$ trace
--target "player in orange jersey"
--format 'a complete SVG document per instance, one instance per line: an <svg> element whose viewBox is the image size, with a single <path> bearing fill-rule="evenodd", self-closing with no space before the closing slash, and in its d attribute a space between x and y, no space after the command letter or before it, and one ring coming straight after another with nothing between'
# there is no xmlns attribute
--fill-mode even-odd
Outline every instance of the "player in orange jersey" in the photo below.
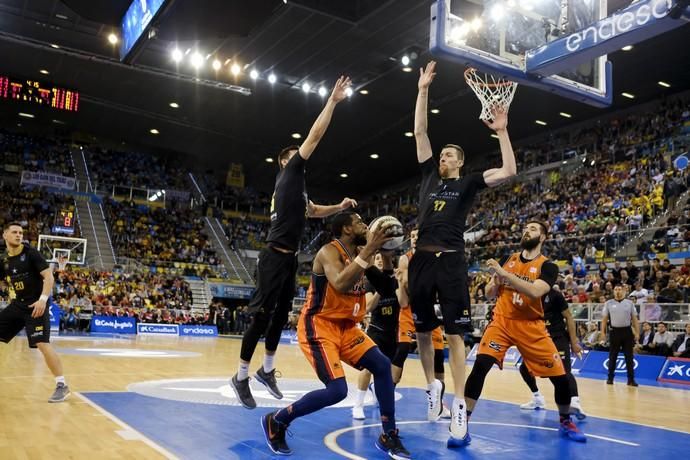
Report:
<svg viewBox="0 0 690 460"><path fill-rule="evenodd" d="M526 224L521 242L522 251L505 258L500 263L492 258L486 263L494 275L487 288L487 295L490 299L498 296L492 320L487 327L481 340L475 363L466 383L465 395L468 420L480 396L486 376L495 363L502 368L503 359L508 348L514 345L518 348L529 371L534 376L549 377L555 388L555 398L560 416L559 432L566 438L585 443L586 438L570 419L570 395L569 382L559 352L547 332L544 320L543 297L549 293L558 275L558 267L541 254L541 247L547 236L548 228L544 223L533 220Z"/></svg>
<svg viewBox="0 0 690 460"><path fill-rule="evenodd" d="M355 368L369 370L374 376L376 395L379 402L383 432L376 441L376 447L395 459L408 459L410 455L401 442L395 422L394 390L391 373L390 361L358 326L366 312L364 276L375 285L377 280L385 276L377 267L370 266L375 252L390 238L386 236L387 227L381 227L371 234L358 214L344 211L333 218L333 233L336 239L321 248L314 259L311 280L306 302L301 311L298 326L298 338L300 347L326 388L310 392L288 407L262 416L262 426L268 445L275 454L290 455L291 451L285 441L285 434L288 426L293 420L337 403L346 398L348 392L342 361Z"/></svg>

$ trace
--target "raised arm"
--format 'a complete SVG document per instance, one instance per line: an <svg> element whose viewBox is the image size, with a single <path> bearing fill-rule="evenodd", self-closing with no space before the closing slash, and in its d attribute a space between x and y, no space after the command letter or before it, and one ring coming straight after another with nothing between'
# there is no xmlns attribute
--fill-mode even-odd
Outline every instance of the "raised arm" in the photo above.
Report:
<svg viewBox="0 0 690 460"><path fill-rule="evenodd" d="M350 87L351 83L349 77L341 76L337 81L331 95L322 111L315 121L306 138L299 149L299 154L304 160L308 160L312 154L325 133L330 123L335 106L347 97L346 90Z"/></svg>
<svg viewBox="0 0 690 460"><path fill-rule="evenodd" d="M357 207L357 201L353 199L349 198L344 198L339 204L335 205L320 205L313 203L310 199L308 206L308 217L313 218L323 218L328 217L339 212L347 209L351 207Z"/></svg>
<svg viewBox="0 0 690 460"><path fill-rule="evenodd" d="M428 129L427 111L428 107L428 95L429 87L435 76L435 61L430 61L427 65L425 69L420 69L420 77L418 83L418 94L416 102L415 111L414 132L416 143L418 163L423 163L432 157L432 150L429 138L427 133Z"/></svg>
<svg viewBox="0 0 690 460"><path fill-rule="evenodd" d="M493 119L491 122L483 121L489 128L495 131L498 136L502 159L502 167L486 170L483 174L484 179L488 187L495 187L501 184L517 174L517 169L515 156L507 129L507 110L497 108L493 110Z"/></svg>

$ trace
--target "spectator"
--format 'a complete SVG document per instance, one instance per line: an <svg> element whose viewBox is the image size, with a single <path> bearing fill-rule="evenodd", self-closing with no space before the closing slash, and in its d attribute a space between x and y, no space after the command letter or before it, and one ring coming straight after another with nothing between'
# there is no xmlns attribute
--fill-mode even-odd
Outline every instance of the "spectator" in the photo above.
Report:
<svg viewBox="0 0 690 460"><path fill-rule="evenodd" d="M674 338L672 333L667 330L667 325L663 322L659 322L657 325L657 330L654 336L653 341L650 347L656 355L663 356L669 356L671 353L671 347L673 344Z"/></svg>
<svg viewBox="0 0 690 460"><path fill-rule="evenodd" d="M672 353L674 357L690 358L690 323L685 325L685 333L679 334L672 346Z"/></svg>
<svg viewBox="0 0 690 460"><path fill-rule="evenodd" d="M678 288L677 283L674 279L670 279L667 286L660 291L657 297L657 301L663 303L679 303L683 301L683 293Z"/></svg>
<svg viewBox="0 0 690 460"><path fill-rule="evenodd" d="M592 349L600 343L601 333L598 327L596 322L589 322L588 325L588 331L583 341L583 346L587 349Z"/></svg>
<svg viewBox="0 0 690 460"><path fill-rule="evenodd" d="M634 352L640 354L648 354L653 352L651 345L653 343L655 334L653 328L649 322L645 321L642 326L642 332L640 336L639 342L635 345Z"/></svg>

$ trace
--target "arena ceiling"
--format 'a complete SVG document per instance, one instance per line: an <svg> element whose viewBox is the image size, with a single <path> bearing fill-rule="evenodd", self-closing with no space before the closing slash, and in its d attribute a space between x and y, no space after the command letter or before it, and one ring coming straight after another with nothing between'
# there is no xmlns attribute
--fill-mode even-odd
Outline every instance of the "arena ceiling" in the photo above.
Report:
<svg viewBox="0 0 690 460"><path fill-rule="evenodd" d="M243 162L248 182L260 189L271 188L277 166L264 160L286 145L299 142L291 138L292 132L305 135L322 106L323 98L300 90L303 83L330 86L341 73L351 76L356 90L368 90L368 95L357 93L339 106L330 129L309 166L308 186L315 192L357 195L408 179L417 173L413 139L403 136L412 129L418 67L428 60L429 1L409 0L289 0L286 5L282 0L176 0L158 21L155 36L146 43L133 65L120 64L116 47L107 42L131 1L127 0L0 0L0 74L22 79L34 79L81 91L80 111L76 114L31 107L35 120L19 119L17 104L0 102L0 119L3 125L57 125L62 132L79 131L135 146L187 153L194 168L224 170L230 162ZM613 52L615 96L613 111L690 88L690 27L686 26L635 46L631 52ZM430 136L436 148L447 142L461 143L467 152L469 166L481 167L498 145L478 119L479 103L462 80L462 67L441 61L429 104L441 112L430 116ZM509 130L514 141L597 116L605 111L521 86L511 109ZM185 60L177 67L170 57L174 47L211 56L197 74ZM410 73L401 71L400 57L417 54ZM228 69L235 62L242 64L243 73L235 78ZM218 74L209 65L216 56L224 62ZM251 96L228 89L228 84L249 88ZM255 82L247 74L254 67L262 73ZM272 86L265 78L273 71L279 80ZM611 12L627 3L617 0L608 7ZM635 94L635 101L619 96L623 90ZM659 79L672 83L670 90L658 86ZM573 114L569 120L559 116L559 111ZM548 122L546 127L535 124L535 118ZM149 133L154 127L160 134Z"/></svg>

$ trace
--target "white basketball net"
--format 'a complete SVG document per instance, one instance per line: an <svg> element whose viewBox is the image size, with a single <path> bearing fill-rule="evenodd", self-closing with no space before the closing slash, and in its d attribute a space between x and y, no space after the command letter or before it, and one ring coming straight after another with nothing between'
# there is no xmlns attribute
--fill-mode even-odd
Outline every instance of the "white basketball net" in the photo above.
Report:
<svg viewBox="0 0 690 460"><path fill-rule="evenodd" d="M501 108L507 112L512 101L517 87L517 83L502 78L498 78L488 74L481 73L473 68L468 68L464 74L467 83L479 99L482 105L482 110L479 118L486 121L493 119L492 113L492 109L497 108Z"/></svg>

